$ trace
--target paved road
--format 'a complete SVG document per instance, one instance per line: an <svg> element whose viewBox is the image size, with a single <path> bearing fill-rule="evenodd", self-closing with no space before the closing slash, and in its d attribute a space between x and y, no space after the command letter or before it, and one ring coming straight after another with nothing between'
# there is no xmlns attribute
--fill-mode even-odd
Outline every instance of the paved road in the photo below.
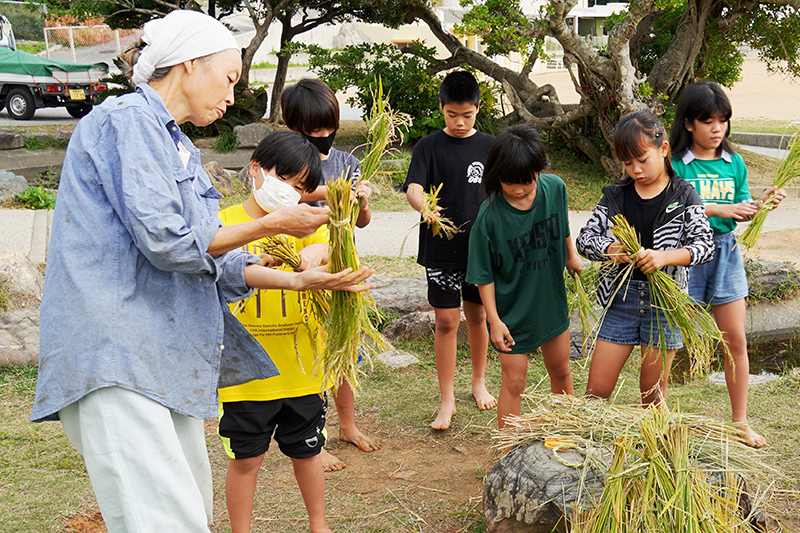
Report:
<svg viewBox="0 0 800 533"><path fill-rule="evenodd" d="M5 108L0 113L0 128L5 127L23 126L27 127L39 125L50 125L54 124L73 125L79 120L69 115L65 108L48 108L38 109L31 120L25 121L20 121L12 119Z"/></svg>

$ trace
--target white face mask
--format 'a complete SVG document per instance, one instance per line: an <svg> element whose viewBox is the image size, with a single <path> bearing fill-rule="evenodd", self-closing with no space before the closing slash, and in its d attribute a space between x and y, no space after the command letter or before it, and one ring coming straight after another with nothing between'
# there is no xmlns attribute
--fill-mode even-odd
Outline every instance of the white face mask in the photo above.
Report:
<svg viewBox="0 0 800 533"><path fill-rule="evenodd" d="M292 186L276 177L266 174L262 167L260 170L264 180L260 188L255 188L255 181L253 177L253 195L258 206L266 212L271 213L283 207L297 205L302 195Z"/></svg>

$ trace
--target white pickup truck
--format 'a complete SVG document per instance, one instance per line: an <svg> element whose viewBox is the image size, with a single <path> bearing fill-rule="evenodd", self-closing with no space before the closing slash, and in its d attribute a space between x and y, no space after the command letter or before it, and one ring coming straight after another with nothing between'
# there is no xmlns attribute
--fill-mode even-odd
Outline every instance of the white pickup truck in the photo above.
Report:
<svg viewBox="0 0 800 533"><path fill-rule="evenodd" d="M47 59L17 50L11 26L6 18L0 14L0 112L5 107L9 115L16 120L28 120L33 117L36 109L46 107L65 107L68 113L74 117L79 118L88 114L95 102L95 94L107 90L107 85L100 81L108 74L108 65L104 63L90 64L78 64Z"/></svg>

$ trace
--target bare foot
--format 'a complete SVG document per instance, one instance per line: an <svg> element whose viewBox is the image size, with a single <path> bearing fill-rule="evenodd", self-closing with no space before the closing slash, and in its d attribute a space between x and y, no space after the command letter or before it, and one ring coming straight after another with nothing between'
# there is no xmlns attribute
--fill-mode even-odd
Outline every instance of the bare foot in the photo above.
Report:
<svg viewBox="0 0 800 533"><path fill-rule="evenodd" d="M472 386L472 394L480 411L494 409L497 405L497 400L488 391L483 383Z"/></svg>
<svg viewBox="0 0 800 533"><path fill-rule="evenodd" d="M340 440L354 444L361 450L367 452L375 451L380 449L379 443L371 438L363 434L357 427L347 428L340 426L340 432L339 434Z"/></svg>
<svg viewBox="0 0 800 533"><path fill-rule="evenodd" d="M456 413L456 409L454 403L447 402L443 402L435 420L430 425L430 427L436 430L446 430L450 427L452 418Z"/></svg>
<svg viewBox="0 0 800 533"><path fill-rule="evenodd" d="M323 448L320 453L320 457L322 464L324 473L325 472L339 471L346 468L346 464Z"/></svg>
<svg viewBox="0 0 800 533"><path fill-rule="evenodd" d="M740 436L746 445L755 448L760 448L767 445L767 439L763 436L755 432L749 424L745 423L738 427Z"/></svg>

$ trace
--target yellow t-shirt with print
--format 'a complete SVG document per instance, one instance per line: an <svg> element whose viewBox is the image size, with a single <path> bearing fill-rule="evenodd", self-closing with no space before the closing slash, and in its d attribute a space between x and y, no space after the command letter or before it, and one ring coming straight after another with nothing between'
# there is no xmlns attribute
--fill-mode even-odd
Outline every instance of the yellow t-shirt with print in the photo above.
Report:
<svg viewBox="0 0 800 533"><path fill-rule="evenodd" d="M307 298L306 293L286 290L272 289L255 291L238 314L234 311L238 304L230 304L231 309L242 323L266 350L279 370L280 375L266 380L255 380L241 385L219 389L220 402L263 401L304 396L319 393L322 387L322 375L316 370L317 355L322 353L323 346L318 324L311 313L305 313ZM229 225L252 221L242 205L235 205L219 212L223 224ZM290 237L296 251L315 243L328 244L329 234L327 226L321 226L314 234L302 239ZM253 244L242 247L247 251L258 254ZM290 267L282 265L281 269L292 271Z"/></svg>

